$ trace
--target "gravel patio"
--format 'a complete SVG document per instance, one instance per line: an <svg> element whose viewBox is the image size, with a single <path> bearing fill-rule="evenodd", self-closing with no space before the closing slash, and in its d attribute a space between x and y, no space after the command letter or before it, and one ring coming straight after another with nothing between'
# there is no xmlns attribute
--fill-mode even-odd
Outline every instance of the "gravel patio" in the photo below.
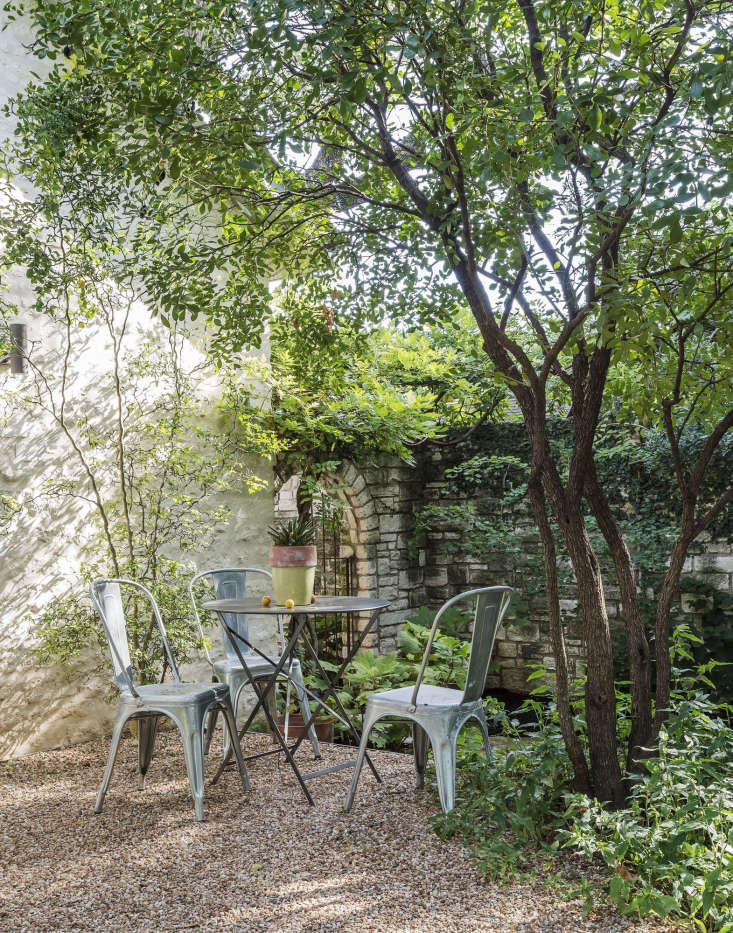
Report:
<svg viewBox="0 0 733 933"><path fill-rule="evenodd" d="M393 933L471 931L592 931L669 930L668 924L632 922L606 909L585 919L579 902L563 898L562 892L526 885L502 887L481 878L458 841L440 842L428 823L437 808L430 793L414 790L411 757L387 752L373 753L385 783L378 787L365 768L353 813L341 810L350 772L338 772L311 784L318 806L309 809L289 768L272 757L249 763L253 792L244 799L235 773L226 773L216 787L206 787L206 823L196 823L188 793L181 744L175 732L161 733L145 791L136 790L136 741L124 739L103 814L94 816L93 805L109 745L102 740L0 764L0 870L0 929L5 933L129 931L286 931L290 933ZM349 759L354 750L337 746L324 746L325 765ZM245 753L267 747L266 736L251 735L246 738ZM308 751L298 753L306 765Z"/></svg>

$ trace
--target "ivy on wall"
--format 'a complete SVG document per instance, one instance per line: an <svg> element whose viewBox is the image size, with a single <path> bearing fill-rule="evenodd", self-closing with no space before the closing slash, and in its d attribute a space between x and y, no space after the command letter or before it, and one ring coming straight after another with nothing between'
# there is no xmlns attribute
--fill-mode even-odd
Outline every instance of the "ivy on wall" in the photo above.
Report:
<svg viewBox="0 0 733 933"><path fill-rule="evenodd" d="M523 624L545 609L541 545L527 502L529 447L522 424L485 425L470 438L445 451L428 479L441 484L439 497L417 513L413 547L429 545L431 533L447 532L452 536L439 540L438 547L456 559L472 559L500 571L519 591L513 624ZM680 511L667 441L660 431L636 429L609 420L600 433L597 454L599 478L628 543L636 567L645 621L652 646L656 600L678 524ZM684 577L679 592L693 596L677 604L674 623L692 622L699 634L698 661L723 661L733 655L733 598L708 578ZM713 458L702 495L711 499L725 488L733 471L733 438L726 438ZM608 593L617 585L612 560L591 515L585 519L601 560ZM555 422L549 440L560 461L567 465L571 438L567 422ZM567 555L559 548L559 575L562 597L572 602L577 598L574 576ZM725 545L733 542L733 514L727 509L715 521L708 538ZM725 663L713 664L709 677L720 694L733 697L733 672ZM618 626L614 635L617 679L627 679L628 671L623 633ZM704 440L704 434L691 429L684 451L685 462L692 462ZM574 614L566 611L566 621L570 635L580 635ZM690 555L703 555L707 542L696 541Z"/></svg>

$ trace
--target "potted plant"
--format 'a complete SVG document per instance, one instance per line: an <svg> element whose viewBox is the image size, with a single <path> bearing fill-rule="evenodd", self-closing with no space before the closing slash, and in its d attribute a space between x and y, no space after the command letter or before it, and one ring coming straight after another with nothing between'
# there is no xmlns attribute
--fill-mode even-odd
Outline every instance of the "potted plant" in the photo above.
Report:
<svg viewBox="0 0 733 933"><path fill-rule="evenodd" d="M317 716L313 723L318 741L332 743L334 739L334 725L335 721L332 717L322 716ZM305 721L301 712L291 712L288 717L287 728L287 740L296 740L305 734ZM284 714L279 714L277 720L278 728L282 735L286 735L286 720Z"/></svg>
<svg viewBox="0 0 733 933"><path fill-rule="evenodd" d="M307 605L312 602L317 557L315 541L316 529L313 520L308 517L289 520L281 525L269 527L268 531L273 541L270 551L270 559L274 597L277 604L284 606L292 601L295 606Z"/></svg>

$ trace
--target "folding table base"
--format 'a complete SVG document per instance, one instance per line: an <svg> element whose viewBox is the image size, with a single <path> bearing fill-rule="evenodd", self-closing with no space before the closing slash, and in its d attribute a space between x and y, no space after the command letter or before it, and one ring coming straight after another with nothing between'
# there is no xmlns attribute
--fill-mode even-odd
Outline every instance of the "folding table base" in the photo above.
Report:
<svg viewBox="0 0 733 933"><path fill-rule="evenodd" d="M305 614L294 614L292 633L282 654L277 662L253 646L238 632L228 625L223 616L224 610L217 607L216 611L243 668L249 674L245 658L237 642L240 641L257 654L273 665L274 671L263 688L250 675L250 681L257 698L256 702L239 734L240 740L249 728L256 714L262 709L278 746L265 751L244 756L245 761L283 753L296 776L310 806L316 805L304 782L332 773L354 767L357 759L303 774L296 764L293 756L306 736L309 726L317 719L314 712L304 725L303 732L292 746L287 743L277 726L265 700L270 691L274 688L280 675L289 676L284 667L293 654L298 641L301 637L315 665L326 684L325 692L332 697L338 708L338 713L325 705L324 700L305 687L306 693L312 700L325 708L349 729L358 745L360 735L343 706L330 678L324 670L313 646L303 631L310 618ZM373 626L380 609L377 609L336 675L335 680L342 676L348 664L361 646L367 634ZM221 764L211 783L216 783L224 770L229 768L232 750ZM381 778L370 757L366 755L366 761L377 782L381 783Z"/></svg>

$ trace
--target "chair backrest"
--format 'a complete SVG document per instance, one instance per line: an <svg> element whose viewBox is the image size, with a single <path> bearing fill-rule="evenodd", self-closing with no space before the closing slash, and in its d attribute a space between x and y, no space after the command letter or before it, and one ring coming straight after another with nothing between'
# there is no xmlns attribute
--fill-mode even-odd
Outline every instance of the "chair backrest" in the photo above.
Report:
<svg viewBox="0 0 733 933"><path fill-rule="evenodd" d="M461 601L474 598L476 602L467 675L462 702L474 701L482 697L496 634L510 601L513 589L507 586L495 586L471 590L457 595L444 603L437 613L432 626L411 700L412 705L416 704L419 689L428 661L433 642L441 617L448 608Z"/></svg>
<svg viewBox="0 0 733 933"><path fill-rule="evenodd" d="M507 587L492 587L477 591L476 605L469 661L463 698L463 702L480 699L483 695L497 631L509 604L514 589Z"/></svg>
<svg viewBox="0 0 733 933"><path fill-rule="evenodd" d="M207 658L211 664L212 660L207 647L194 592L194 586L197 581L205 578L210 580L214 587L216 599L245 599L247 594L247 576L253 574L259 574L271 580L272 576L269 571L258 568L216 568L202 571L195 575L189 583L189 594L204 645ZM248 616L244 614L223 613L224 622L243 638L249 641ZM235 663L239 660L229 638L224 638L224 642L227 658ZM243 656L252 654L251 648L243 642L237 642Z"/></svg>
<svg viewBox="0 0 733 933"><path fill-rule="evenodd" d="M157 604L153 596L147 588L132 580L110 578L94 580L90 586L91 599L101 619L111 652L115 674L115 679L120 689L138 695L133 678L127 632L127 627L122 599L121 586L129 586L142 592L150 603L151 609L162 640L165 653L173 675L176 682L180 682L180 676Z"/></svg>

